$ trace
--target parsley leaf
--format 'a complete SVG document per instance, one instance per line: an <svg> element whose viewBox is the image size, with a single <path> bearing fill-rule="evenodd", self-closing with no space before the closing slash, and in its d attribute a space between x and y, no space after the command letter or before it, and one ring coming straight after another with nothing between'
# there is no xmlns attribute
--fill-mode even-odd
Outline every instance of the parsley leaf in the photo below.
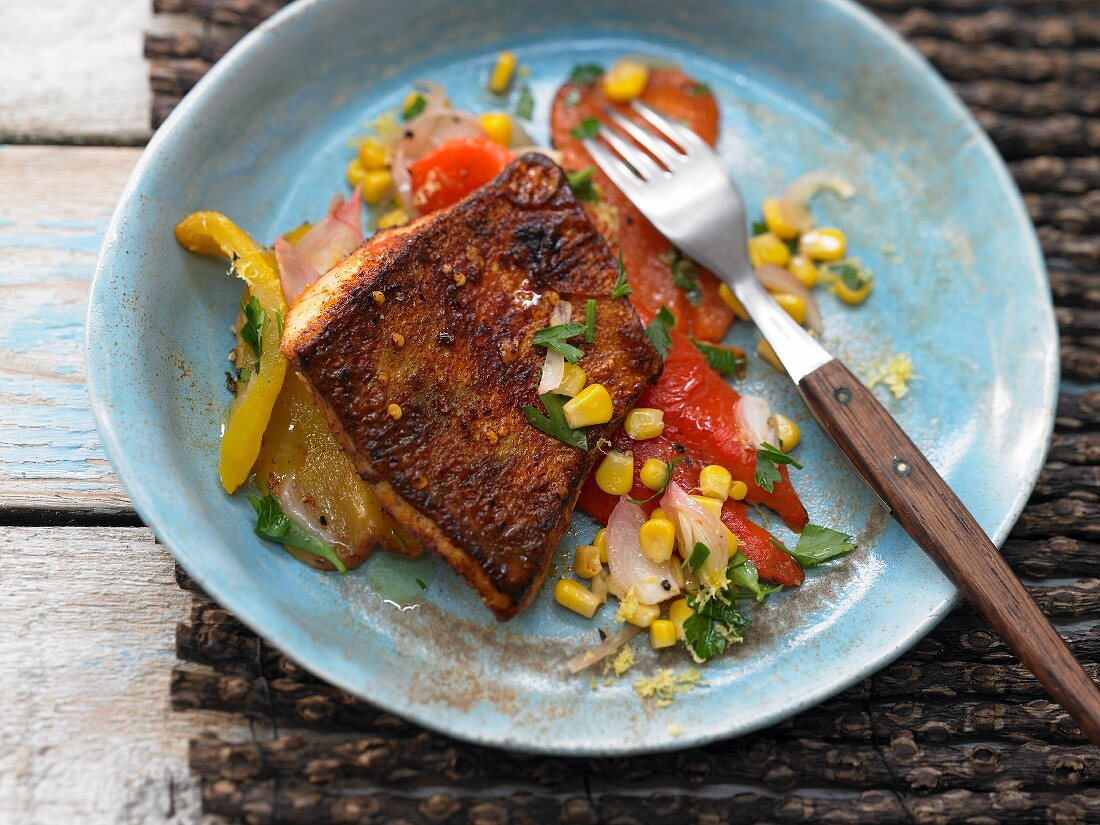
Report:
<svg viewBox="0 0 1100 825"><path fill-rule="evenodd" d="M517 117L527 120L531 120L533 116L534 106L534 98L529 84L525 83L519 89L517 101L514 108L514 112Z"/></svg>
<svg viewBox="0 0 1100 825"><path fill-rule="evenodd" d="M600 121L594 117L589 116L584 118L579 125L571 130L571 134L578 139L594 138L599 133L600 127Z"/></svg>
<svg viewBox="0 0 1100 825"><path fill-rule="evenodd" d="M586 331L586 324L570 322L558 324L538 330L534 335L533 340L534 345L556 350L570 363L575 364L585 354L582 350L566 342L568 338L580 335Z"/></svg>
<svg viewBox="0 0 1100 825"><path fill-rule="evenodd" d="M666 306L662 306L654 319L645 329L645 333L663 361L667 356L672 344L670 330L675 327L675 318Z"/></svg>
<svg viewBox="0 0 1100 825"><path fill-rule="evenodd" d="M710 555L710 551L708 547L701 542L696 542L690 555L686 560L686 564L690 567L693 573L697 574Z"/></svg>
<svg viewBox="0 0 1100 825"><path fill-rule="evenodd" d="M696 348L705 358L709 366L721 375L725 376L738 374L743 372L747 362L744 353L736 348L710 344L693 339L692 342Z"/></svg>
<svg viewBox="0 0 1100 825"><path fill-rule="evenodd" d="M695 261L682 253L679 249L672 248L670 266L675 286L684 291L690 304L697 307L702 301L701 287L698 276L698 266Z"/></svg>
<svg viewBox="0 0 1100 825"><path fill-rule="evenodd" d="M765 234L768 230L766 223L762 220L754 221L751 228L752 234L754 236Z"/></svg>
<svg viewBox="0 0 1100 825"><path fill-rule="evenodd" d="M804 467L788 455L764 441L757 450L754 478L757 485L767 492L773 492L775 483L781 481L781 475L778 470L778 465L790 465L797 469L801 469Z"/></svg>
<svg viewBox="0 0 1100 825"><path fill-rule="evenodd" d="M677 466L686 459L682 455L670 461L666 461L666 470L664 482L660 486L652 495L643 500L639 500L628 497L627 502L638 505L643 505L652 501L661 495L667 487L668 483L672 480L673 474Z"/></svg>
<svg viewBox="0 0 1100 825"><path fill-rule="evenodd" d="M729 644L742 641L741 631L751 623L751 619L742 613L732 604L713 598L701 606L690 597L687 604L696 612L684 621L683 626L686 646L697 661L706 661L723 652Z"/></svg>
<svg viewBox="0 0 1100 825"><path fill-rule="evenodd" d="M586 303L584 342L589 343L594 341L597 316L597 300L589 298Z"/></svg>
<svg viewBox="0 0 1100 825"><path fill-rule="evenodd" d="M852 537L839 531L815 524L807 524L802 533L794 550L789 552L804 569L809 569L827 561L852 552L856 547Z"/></svg>
<svg viewBox="0 0 1100 825"><path fill-rule="evenodd" d="M422 95L416 94L403 109L401 113L402 120L407 121L411 120L421 113L427 105L427 99Z"/></svg>
<svg viewBox="0 0 1100 825"><path fill-rule="evenodd" d="M266 312L256 297L252 297L249 301L241 304L241 310L245 317L245 321L240 330L240 337L252 350L255 355L256 363L256 369L258 373L263 350L262 341L263 330L267 321Z"/></svg>
<svg viewBox="0 0 1100 825"><path fill-rule="evenodd" d="M328 561L341 573L347 573L347 568L337 554L332 546L316 538L297 525L282 509L277 499L270 494L264 497L248 496L249 500L258 515L254 531L261 538L306 551L311 554Z"/></svg>
<svg viewBox="0 0 1100 825"><path fill-rule="evenodd" d="M748 590L757 602L762 602L769 594L783 590L782 585L767 586L760 583L758 570L742 551L738 551L731 559L727 569L727 577L732 585ZM741 598L740 593L734 598Z"/></svg>
<svg viewBox="0 0 1100 825"><path fill-rule="evenodd" d="M611 292L611 298L616 299L631 295L633 291L628 282L624 265L621 250L618 259L618 277L614 286Z"/></svg>
<svg viewBox="0 0 1100 825"><path fill-rule="evenodd" d="M588 447L586 435L582 430L574 430L569 427L562 409L566 400L552 393L544 393L539 396L546 411L545 414L532 405L524 405L523 412L526 420L537 429L549 436L571 446L587 451Z"/></svg>
<svg viewBox="0 0 1100 825"><path fill-rule="evenodd" d="M595 204L599 204L600 200L593 180L594 166L589 166L579 171L566 173L570 188L577 199Z"/></svg>
<svg viewBox="0 0 1100 825"><path fill-rule="evenodd" d="M578 64L573 67L568 79L570 83L588 85L594 83L604 72L604 68L598 64Z"/></svg>
<svg viewBox="0 0 1100 825"><path fill-rule="evenodd" d="M858 291L874 279L871 272L854 259L846 259L824 264L822 268L839 278L847 288L853 291Z"/></svg>
<svg viewBox="0 0 1100 825"><path fill-rule="evenodd" d="M689 94L693 97L699 97L713 93L712 92L711 88L707 83L701 82L696 82L689 90Z"/></svg>

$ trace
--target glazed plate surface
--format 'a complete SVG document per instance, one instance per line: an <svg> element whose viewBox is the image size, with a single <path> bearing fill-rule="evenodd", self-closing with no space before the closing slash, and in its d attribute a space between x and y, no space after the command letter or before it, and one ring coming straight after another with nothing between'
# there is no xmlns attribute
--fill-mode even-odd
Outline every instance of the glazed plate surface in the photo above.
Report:
<svg viewBox="0 0 1100 825"><path fill-rule="evenodd" d="M610 607L590 622L556 607L547 586L528 611L508 624L497 623L470 590L434 559L403 560L379 554L348 576L321 574L253 535L253 512L243 496L225 497L214 470L227 396L223 380L239 286L217 262L187 254L173 241L172 225L195 209L221 210L263 242L322 213L334 193L347 191L343 171L365 122L400 104L415 78L439 79L459 108L489 109L484 81L497 51L512 48L529 70L537 108L532 134L546 144L549 98L573 65L641 51L674 59L715 91L722 110L721 152L752 208L802 172L829 168L850 177L858 195L844 204L825 194L813 206L821 223L844 227L853 252L878 275L873 297L855 310L822 293L826 346L863 375L891 354L910 354L919 375L907 397L887 405L997 542L1003 540L1033 487L1049 437L1057 388L1057 339L1043 263L1019 194L989 142L937 75L902 42L861 9L840 0L633 2L548 3L495 0L458 3L304 0L254 31L216 65L157 133L134 173L109 229L94 284L88 323L88 378L105 447L139 513L203 589L277 647L318 675L398 715L454 736L491 745L560 754L617 754L682 747L756 730L819 702L891 661L928 631L954 603L955 590L864 489L809 418L790 382L754 357L739 389L764 395L804 428L795 482L814 521L857 535L860 549L844 561L809 572L806 584L761 606L742 647L702 668L705 683L661 709L637 696L632 683L664 666L684 670L692 664L682 651L654 655L640 637L636 669L608 686L566 674L564 660L598 642L597 629L614 627ZM590 539L596 527L578 512L547 580L567 569L572 546ZM728 341L753 348L752 329L739 323Z"/></svg>

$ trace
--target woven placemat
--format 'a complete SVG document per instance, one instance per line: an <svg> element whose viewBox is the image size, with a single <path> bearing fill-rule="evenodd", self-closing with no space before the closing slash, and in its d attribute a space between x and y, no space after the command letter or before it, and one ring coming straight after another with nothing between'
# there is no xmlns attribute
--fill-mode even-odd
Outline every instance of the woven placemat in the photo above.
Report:
<svg viewBox="0 0 1100 825"><path fill-rule="evenodd" d="M204 811L254 822L594 823L859 822L1100 822L1100 754L979 618L961 607L904 658L836 698L759 734L678 753L614 759L569 759L525 756L467 745L416 727L322 683L206 599L180 570L180 586L196 591L190 621L179 626L171 695L175 710L205 709L247 716L255 727L250 741L229 742L212 735L191 742L191 766L201 779ZM1063 377L1071 382L1100 382L1100 3L1080 0L928 0L915 7L897 0L871 0L866 4L912 43L944 74L990 134L1020 184L1047 257L1060 327ZM1050 454L1031 500L1002 550L1093 676L1100 674L1100 390L1063 392ZM152 121L157 126L195 82L243 33L285 4L277 0L154 0L157 13L185 14L197 22L190 33L146 37L154 99Z"/></svg>

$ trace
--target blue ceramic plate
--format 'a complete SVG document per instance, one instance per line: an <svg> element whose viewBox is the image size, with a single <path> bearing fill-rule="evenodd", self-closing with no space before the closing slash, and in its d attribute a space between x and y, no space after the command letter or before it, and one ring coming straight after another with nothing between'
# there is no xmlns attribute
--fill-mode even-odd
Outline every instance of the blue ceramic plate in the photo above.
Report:
<svg viewBox="0 0 1100 825"><path fill-rule="evenodd" d="M721 152L751 205L809 169L837 169L855 182L859 195L844 204L824 195L814 205L821 222L845 227L853 250L879 275L871 301L855 311L823 295L827 345L860 372L895 352L910 354L920 377L908 397L888 405L993 537L1002 541L1033 486L1052 424L1057 375L1055 326L1043 265L1019 195L988 140L928 65L871 16L848 2L692 0L561 4L504 0L458 3L307 0L289 8L248 36L215 66L157 133L133 174L108 233L95 279L88 322L88 375L100 431L117 473L142 517L204 589L272 643L318 675L394 713L466 740L525 750L566 754L617 754L682 747L761 728L833 695L896 657L935 625L956 599L952 586L877 505L810 421L788 381L754 358L744 385L796 419L805 432L796 483L814 520L858 536L860 550L842 562L812 572L804 586L769 600L741 647L704 668L705 683L661 709L637 696L631 682L662 667L688 668L683 651L654 654L637 642L639 664L621 680L593 688L591 676L569 677L562 664L613 624L609 608L588 622L555 606L548 586L524 614L505 625L494 621L469 589L433 559L405 560L379 555L348 576L320 574L252 535L253 515L244 497L226 498L214 470L226 396L223 377L239 286L219 264L181 251L170 229L193 209L221 210L268 244L283 230L321 215L334 192L345 191L344 169L364 122L401 103L415 78L441 79L458 107L486 110L485 77L497 51L512 48L529 70L537 106L533 133L544 143L550 95L574 65L638 51L672 58L716 90L723 113ZM554 566L565 570L571 547L593 535L593 523L578 513ZM752 331L740 324L730 340L752 346Z"/></svg>

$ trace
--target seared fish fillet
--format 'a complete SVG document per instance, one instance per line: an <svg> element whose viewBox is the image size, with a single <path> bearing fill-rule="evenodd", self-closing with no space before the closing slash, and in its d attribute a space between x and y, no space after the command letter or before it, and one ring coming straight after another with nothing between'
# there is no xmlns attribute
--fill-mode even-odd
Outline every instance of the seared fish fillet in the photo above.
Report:
<svg viewBox="0 0 1100 825"><path fill-rule="evenodd" d="M512 618L532 600L572 513L583 480L600 453L597 442L614 431L636 397L660 372L660 360L628 300L609 298L618 273L615 260L569 189L564 171L543 156L532 153L513 162L496 179L451 208L399 229L380 233L307 290L288 313L281 347L319 402L337 438L390 513L469 582L500 620ZM566 445L536 429L523 416L524 405L541 406L537 393L546 350L531 343L535 332L550 325L551 310L561 299L573 302L572 320L583 323L587 298L597 300L595 341L571 340L586 352L580 362L590 382L603 383L613 398L614 417L609 424L588 428L588 452Z"/></svg>

